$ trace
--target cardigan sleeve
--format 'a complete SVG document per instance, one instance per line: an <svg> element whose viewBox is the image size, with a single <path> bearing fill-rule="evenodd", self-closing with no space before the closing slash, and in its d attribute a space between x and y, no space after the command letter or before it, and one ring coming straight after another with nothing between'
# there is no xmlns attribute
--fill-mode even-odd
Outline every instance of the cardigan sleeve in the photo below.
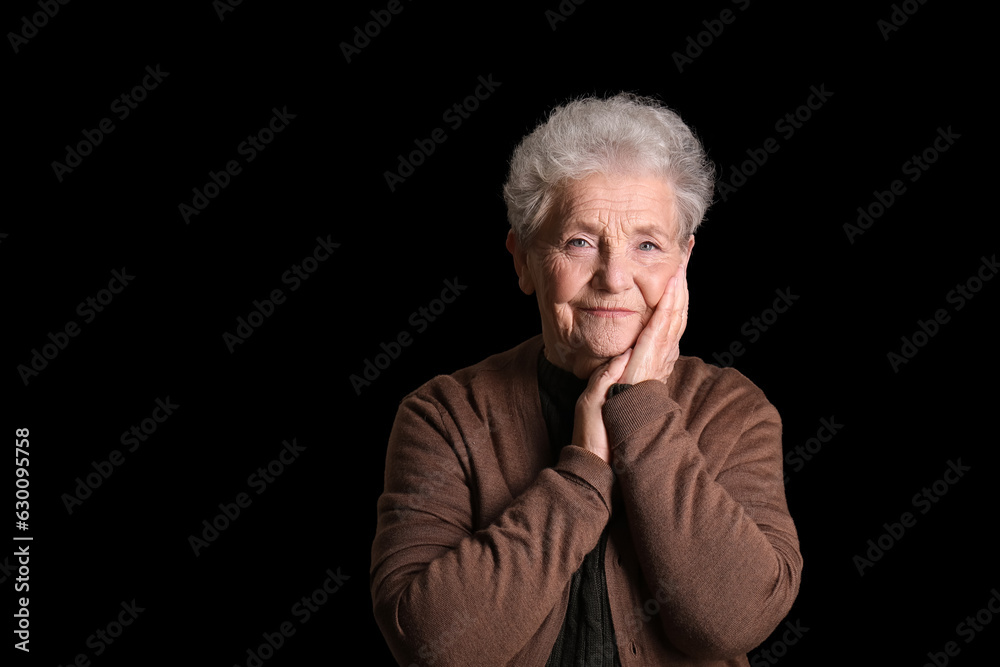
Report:
<svg viewBox="0 0 1000 667"><path fill-rule="evenodd" d="M735 371L727 371L726 389L711 407L708 424L697 423L697 438L685 426L698 421L671 398L669 386L659 381L644 381L605 402L604 417L630 531L644 577L662 604L658 619L672 645L695 658L729 659L743 655L763 642L788 612L798 592L802 563L797 534L784 497L780 417L763 393Z"/></svg>
<svg viewBox="0 0 1000 667"><path fill-rule="evenodd" d="M562 598L570 577L597 542L610 516L613 473L602 459L579 447L565 447L556 466L547 468L488 525L476 526L482 496L503 497L503 490L479 488L484 484L504 484L502 476L477 475L481 461L470 465L470 458L489 458L493 449L485 442L475 448L440 401L414 393L405 399L398 411L388 444L384 491L378 502L378 523L372 549L371 586L375 618L399 664L443 665L506 664L527 645Z"/></svg>

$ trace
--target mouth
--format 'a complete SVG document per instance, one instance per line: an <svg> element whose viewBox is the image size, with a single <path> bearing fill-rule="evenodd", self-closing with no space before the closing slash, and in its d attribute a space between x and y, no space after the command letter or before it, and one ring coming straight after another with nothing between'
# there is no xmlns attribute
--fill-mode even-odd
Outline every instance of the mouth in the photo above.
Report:
<svg viewBox="0 0 1000 667"><path fill-rule="evenodd" d="M624 318L637 314L633 311L628 309L614 308L581 308L580 310L585 313L594 317L618 319L616 318Z"/></svg>

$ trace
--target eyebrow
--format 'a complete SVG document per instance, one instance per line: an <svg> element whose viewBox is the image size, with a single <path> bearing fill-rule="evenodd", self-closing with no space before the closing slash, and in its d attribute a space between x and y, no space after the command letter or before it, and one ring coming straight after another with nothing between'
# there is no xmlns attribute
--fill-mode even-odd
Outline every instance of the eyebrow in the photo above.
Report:
<svg viewBox="0 0 1000 667"><path fill-rule="evenodd" d="M571 216L564 222L569 229L578 229L598 235L607 227L604 224L598 223L585 219L575 218ZM670 236L670 230L650 223L643 223L636 226L631 227L631 235L666 236Z"/></svg>
<svg viewBox="0 0 1000 667"><path fill-rule="evenodd" d="M646 223L633 227L633 232L639 234L644 234L652 236L656 236L663 234L670 235L670 229L665 230L658 225Z"/></svg>

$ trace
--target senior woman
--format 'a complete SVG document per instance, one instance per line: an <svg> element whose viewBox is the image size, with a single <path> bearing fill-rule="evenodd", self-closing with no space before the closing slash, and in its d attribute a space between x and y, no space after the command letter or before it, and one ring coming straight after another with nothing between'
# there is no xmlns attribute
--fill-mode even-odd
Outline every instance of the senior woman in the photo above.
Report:
<svg viewBox="0 0 1000 667"><path fill-rule="evenodd" d="M685 272L694 246L693 234L711 200L714 173L698 140L677 115L653 100L623 94L607 99L586 98L559 107L516 148L504 192L511 228L507 240L522 291L537 295L542 334L451 375L436 377L403 399L391 433L370 569L375 618L400 665L601 665L749 665L746 653L762 642L786 615L798 591L802 562L795 528L783 494L780 416L760 390L739 372L678 354L689 302Z"/></svg>

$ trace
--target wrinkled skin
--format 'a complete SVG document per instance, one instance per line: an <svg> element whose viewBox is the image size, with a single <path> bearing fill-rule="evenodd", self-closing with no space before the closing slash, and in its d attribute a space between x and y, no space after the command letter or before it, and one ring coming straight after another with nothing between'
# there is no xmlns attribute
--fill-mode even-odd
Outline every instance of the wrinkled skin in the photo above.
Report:
<svg viewBox="0 0 1000 667"><path fill-rule="evenodd" d="M634 384L647 380L666 381L679 355L679 342L686 324L688 297L686 269L694 243L693 236L682 246L678 245L673 189L664 181L650 177L593 175L569 185L526 249L510 232L506 244L513 256L521 290L538 297L546 359L590 383L577 404L572 442L611 462L601 411L608 388L616 382Z"/></svg>

